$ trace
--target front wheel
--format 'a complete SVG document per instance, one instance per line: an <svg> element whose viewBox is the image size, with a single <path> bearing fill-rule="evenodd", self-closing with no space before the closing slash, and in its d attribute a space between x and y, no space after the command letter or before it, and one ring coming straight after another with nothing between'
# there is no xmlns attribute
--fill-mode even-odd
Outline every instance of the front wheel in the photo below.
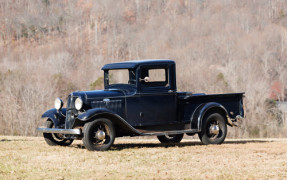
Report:
<svg viewBox="0 0 287 180"><path fill-rule="evenodd" d="M43 133L44 138L47 144L51 146L57 146L55 145L65 146L69 146L71 143L72 145L73 139L65 139L63 135L64 134L50 133ZM45 124L46 127L48 128L52 128L54 127L54 123L52 121L48 120L47 120Z"/></svg>
<svg viewBox="0 0 287 180"><path fill-rule="evenodd" d="M227 128L225 119L218 113L212 113L203 118L202 131L198 134L200 139L202 143L206 145L211 144L220 144L224 141L227 134Z"/></svg>
<svg viewBox="0 0 287 180"><path fill-rule="evenodd" d="M109 119L101 118L100 118L85 124L84 127L84 134L83 141L84 145L88 150L93 151L103 151L107 150L113 145L115 137L115 131L112 123Z"/></svg>
<svg viewBox="0 0 287 180"><path fill-rule="evenodd" d="M158 140L162 143L179 143L182 139L184 135L185 134L177 134L175 135L169 135L157 136Z"/></svg>

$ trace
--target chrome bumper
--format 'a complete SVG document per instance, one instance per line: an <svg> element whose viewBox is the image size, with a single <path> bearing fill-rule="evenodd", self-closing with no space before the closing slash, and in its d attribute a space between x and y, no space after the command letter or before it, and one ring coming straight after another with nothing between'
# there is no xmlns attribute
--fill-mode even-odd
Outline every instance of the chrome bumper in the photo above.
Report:
<svg viewBox="0 0 287 180"><path fill-rule="evenodd" d="M38 133L39 132L46 133L54 133L63 134L67 134L80 135L81 134L81 130L79 129L66 129L50 128L46 128L41 127L37 128Z"/></svg>

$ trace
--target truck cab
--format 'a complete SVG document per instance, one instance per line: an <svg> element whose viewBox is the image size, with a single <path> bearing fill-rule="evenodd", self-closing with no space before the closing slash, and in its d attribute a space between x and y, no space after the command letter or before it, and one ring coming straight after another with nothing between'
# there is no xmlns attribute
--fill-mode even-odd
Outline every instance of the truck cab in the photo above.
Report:
<svg viewBox="0 0 287 180"><path fill-rule="evenodd" d="M227 131L226 125L235 126L237 121L241 120L244 116L243 105L243 93L222 94L216 95L194 94L190 92L177 92L176 83L176 65L174 60L141 60L139 61L129 61L104 65L102 69L104 72L104 90L86 91L79 91L71 93L67 99L67 107L63 108L63 101L57 98L55 102L55 108L49 110L41 116L47 119L45 126L37 129L39 132L43 132L44 138L49 145L70 145L74 139L83 139L84 146L89 150L108 150L116 137L127 136L157 136L161 143L173 143L180 142L184 134L191 135L198 134L203 144L219 144L224 141Z"/></svg>
<svg viewBox="0 0 287 180"><path fill-rule="evenodd" d="M157 61L155 60L151 60L147 61L136 61L112 64L105 65L102 69L104 70L105 90L118 89L124 90L126 101L126 119L130 125L137 127L158 125L170 123L176 120L176 109L177 97L175 77L175 65L174 61L168 60ZM120 84L115 84L115 82L111 82L111 79L117 79L113 76L117 76L119 80L122 73L124 75L126 70L126 77L130 77Z"/></svg>

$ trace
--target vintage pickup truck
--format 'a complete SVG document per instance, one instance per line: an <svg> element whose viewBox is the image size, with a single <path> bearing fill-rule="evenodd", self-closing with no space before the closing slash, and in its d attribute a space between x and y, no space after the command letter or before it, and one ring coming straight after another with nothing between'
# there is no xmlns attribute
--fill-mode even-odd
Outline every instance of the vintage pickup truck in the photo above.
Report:
<svg viewBox="0 0 287 180"><path fill-rule="evenodd" d="M102 69L104 72L104 90L84 91L79 91L71 93L67 99L67 106L63 109L63 102L59 97L55 101L55 108L48 110L41 117L46 119L45 126L36 129L37 131L42 132L45 140L49 145L58 145L67 146L71 144L74 139L82 139L84 145L88 150L97 151L108 150L113 144L116 137L129 136L156 136L161 143L179 143L185 134L191 136L197 134L203 144L221 144L225 139L227 132L227 125L236 127L236 123L244 117L243 102L244 93L220 94L216 95L194 94L190 92L177 92L176 79L176 63L172 60L141 60L137 61L130 61L108 64L104 65Z"/></svg>

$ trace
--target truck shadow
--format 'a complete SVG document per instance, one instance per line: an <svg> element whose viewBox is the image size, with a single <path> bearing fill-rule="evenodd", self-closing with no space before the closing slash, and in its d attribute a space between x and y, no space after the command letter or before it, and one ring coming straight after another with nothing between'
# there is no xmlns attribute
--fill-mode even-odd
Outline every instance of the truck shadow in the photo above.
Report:
<svg viewBox="0 0 287 180"><path fill-rule="evenodd" d="M174 147L178 147L197 146L204 146L200 141L196 142L192 141L194 142L186 142L169 144L155 143L132 143L122 144L124 143L114 144L111 149L112 150L118 150L129 149L148 148L157 148L162 147L167 148ZM239 144L256 143L260 143L273 142L270 140L232 140L228 140L223 143L224 144Z"/></svg>
<svg viewBox="0 0 287 180"><path fill-rule="evenodd" d="M155 143L116 143L112 146L110 150L113 151L120 151L126 149L131 149L150 148L160 148L181 147L186 147L191 146L189 147L196 146L205 146L199 141L194 141L190 142L185 142L169 144L159 143L161 142ZM261 143L274 142L271 140L227 140L222 144L238 144L257 143ZM85 149L85 147L81 144L77 144L75 148Z"/></svg>
<svg viewBox="0 0 287 180"><path fill-rule="evenodd" d="M10 142L23 141L30 141L26 139L9 139L3 138L5 139L0 139L0 142Z"/></svg>
<svg viewBox="0 0 287 180"><path fill-rule="evenodd" d="M160 143L137 143L119 144L114 144L111 149L111 150L115 150L132 149L149 148L163 148L178 147L195 146L201 145L201 143L199 142L190 142L178 143L168 144L162 143L158 142Z"/></svg>

